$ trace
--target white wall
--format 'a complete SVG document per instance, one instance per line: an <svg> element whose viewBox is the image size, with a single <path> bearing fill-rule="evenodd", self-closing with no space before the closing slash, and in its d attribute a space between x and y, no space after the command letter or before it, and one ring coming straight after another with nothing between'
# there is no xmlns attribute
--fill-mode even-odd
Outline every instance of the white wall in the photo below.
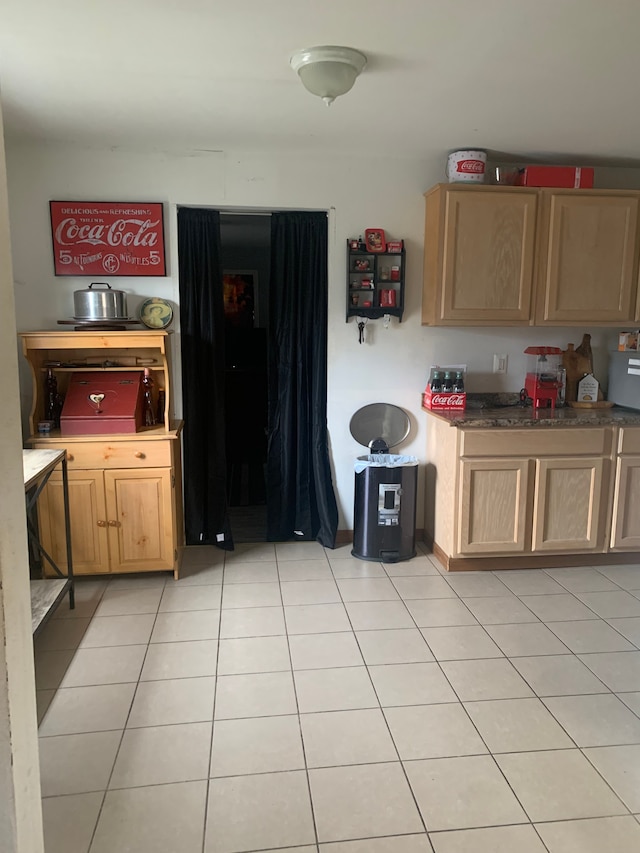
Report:
<svg viewBox="0 0 640 853"><path fill-rule="evenodd" d="M328 418L341 528L352 528L353 460L363 449L349 436L349 419L355 410L366 403L383 401L401 406L411 414L412 431L401 451L424 458L426 416L419 405L430 363L467 362L469 391L520 390L525 368L524 348L531 344L559 345L580 341L582 331L591 331L596 370L602 380L606 378L606 349L613 336L608 330L522 329L432 329L420 324L424 214L422 193L443 178L445 155L434 161L323 156L265 155L249 152L178 154L162 152L109 151L23 145L8 150L8 170L18 329L57 328L55 321L73 316L73 291L87 286L90 279L53 277L48 200L165 201L168 278L114 278L110 283L131 293L130 310L145 296L159 296L177 302L176 205L202 205L225 209L330 209L329 377ZM371 227L383 227L391 238L404 238L407 249L406 313L401 325L394 319L387 330L379 320L368 324L366 343L359 346L355 322L345 323L345 241ZM509 373L503 377L491 375L492 355L497 352L509 354ZM29 384L23 383L23 394L30 395ZM180 353L177 334L173 352Z"/></svg>
<svg viewBox="0 0 640 853"><path fill-rule="evenodd" d="M0 401L0 470L2 474L2 488L0 492L0 836L0 850L4 853L42 853L43 845L32 634L28 553L21 448L19 398L17 376L17 355L14 344L16 331L13 293L6 180L2 134L2 116L0 110L0 365Z"/></svg>

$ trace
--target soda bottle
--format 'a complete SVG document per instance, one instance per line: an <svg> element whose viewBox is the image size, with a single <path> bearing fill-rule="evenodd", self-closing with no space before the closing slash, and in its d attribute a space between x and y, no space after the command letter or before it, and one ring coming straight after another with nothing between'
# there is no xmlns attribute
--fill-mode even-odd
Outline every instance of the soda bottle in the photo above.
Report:
<svg viewBox="0 0 640 853"><path fill-rule="evenodd" d="M430 383L430 387L432 392L438 392L442 391L442 381L441 376L439 371L434 371L433 376Z"/></svg>
<svg viewBox="0 0 640 853"><path fill-rule="evenodd" d="M442 393L451 393L453 390L453 382L451 372L447 371L444 376L444 379L442 385Z"/></svg>
<svg viewBox="0 0 640 853"><path fill-rule="evenodd" d="M142 383L144 388L143 395L143 420L144 426L152 426L156 424L156 418L153 406L152 398L153 380L149 368L144 368L144 373Z"/></svg>
<svg viewBox="0 0 640 853"><path fill-rule="evenodd" d="M51 368L47 368L45 383L44 420L56 421L56 416L58 404L57 378Z"/></svg>
<svg viewBox="0 0 640 853"><path fill-rule="evenodd" d="M464 388L464 379L462 370L456 373L455 379L453 385L453 391L457 393L463 393L465 389Z"/></svg>
<svg viewBox="0 0 640 853"><path fill-rule="evenodd" d="M159 388L158 391L157 407L156 412L156 421L160 424L164 424L165 414L166 395L164 388Z"/></svg>

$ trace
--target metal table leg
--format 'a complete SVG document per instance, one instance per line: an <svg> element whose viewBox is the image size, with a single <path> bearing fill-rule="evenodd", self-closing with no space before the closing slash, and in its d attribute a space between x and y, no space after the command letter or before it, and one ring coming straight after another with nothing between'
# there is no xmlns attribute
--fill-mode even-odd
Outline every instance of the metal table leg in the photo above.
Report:
<svg viewBox="0 0 640 853"><path fill-rule="evenodd" d="M62 460L63 490L64 511L65 519L65 530L67 563L67 574L69 581L69 597L70 609L75 609L75 584L73 572L73 566L71 540L70 517L68 482L68 474L66 453Z"/></svg>

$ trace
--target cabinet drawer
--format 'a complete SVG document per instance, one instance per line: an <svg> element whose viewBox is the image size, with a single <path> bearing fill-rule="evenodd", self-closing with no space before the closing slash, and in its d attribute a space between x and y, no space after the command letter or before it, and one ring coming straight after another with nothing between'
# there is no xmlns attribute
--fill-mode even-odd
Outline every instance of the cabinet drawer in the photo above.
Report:
<svg viewBox="0 0 640 853"><path fill-rule="evenodd" d="M618 447L618 452L622 454L640 454L640 428L626 427L620 430L619 442Z"/></svg>
<svg viewBox="0 0 640 853"><path fill-rule="evenodd" d="M145 441L77 442L73 440L43 443L35 442L34 446L50 449L66 449L69 470L79 469L124 468L171 467L171 440Z"/></svg>
<svg viewBox="0 0 640 853"><path fill-rule="evenodd" d="M599 455L607 455L610 451L612 437L610 428L548 428L539 427L526 430L522 429L462 430L461 455L468 457L486 456L493 457L517 456L522 457Z"/></svg>

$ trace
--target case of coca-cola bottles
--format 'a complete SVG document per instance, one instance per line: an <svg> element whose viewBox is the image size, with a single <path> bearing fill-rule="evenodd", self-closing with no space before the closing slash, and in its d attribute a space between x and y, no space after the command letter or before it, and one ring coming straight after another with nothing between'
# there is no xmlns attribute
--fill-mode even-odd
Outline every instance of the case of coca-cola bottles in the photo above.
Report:
<svg viewBox="0 0 640 853"><path fill-rule="evenodd" d="M466 394L465 387L466 365L449 365L439 366L431 366L428 382L423 395L423 407L432 410L442 410L463 411L466 406Z"/></svg>

